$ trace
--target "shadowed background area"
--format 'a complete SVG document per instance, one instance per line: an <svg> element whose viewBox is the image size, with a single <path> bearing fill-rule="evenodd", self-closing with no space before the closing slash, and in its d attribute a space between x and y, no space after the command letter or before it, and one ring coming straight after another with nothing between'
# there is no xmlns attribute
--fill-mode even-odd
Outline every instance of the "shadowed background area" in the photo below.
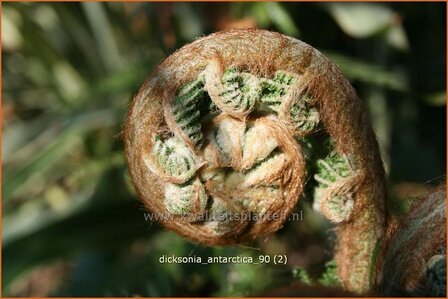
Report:
<svg viewBox="0 0 448 299"><path fill-rule="evenodd" d="M4 296L245 296L268 293L289 284L320 284L338 287L331 255L334 237L329 223L310 209L309 199L303 198L295 211L304 217L286 223L285 227L273 236L242 247L211 248L193 244L147 220L130 182L123 154L122 127L130 100L154 66L183 45L211 32L233 28L265 28L298 38L318 49L339 65L342 71L352 83L368 109L379 141L389 181L389 206L395 215L403 214L411 202L445 179L446 131L446 39L446 3L256 3L3 3L2 16L2 116L3 120L2 161L2 277ZM161 256L252 256L257 263L263 254L288 256L288 265L260 264L171 264L158 262Z"/></svg>

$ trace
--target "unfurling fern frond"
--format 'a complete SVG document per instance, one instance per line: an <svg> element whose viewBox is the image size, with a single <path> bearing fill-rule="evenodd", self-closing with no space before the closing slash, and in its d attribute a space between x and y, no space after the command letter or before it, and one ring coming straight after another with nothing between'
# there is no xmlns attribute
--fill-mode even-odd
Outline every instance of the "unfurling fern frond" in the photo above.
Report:
<svg viewBox="0 0 448 299"><path fill-rule="evenodd" d="M319 183L318 187L323 188L329 187L337 181L347 177L354 171L347 157L343 155L341 155L334 151L332 151L328 156L323 159L321 159L316 162L317 166L317 172L314 178Z"/></svg>
<svg viewBox="0 0 448 299"><path fill-rule="evenodd" d="M209 214L208 223L207 221L206 226L219 236L222 236L230 234L237 236L248 223L248 218L242 210L238 209L237 205L234 205L218 196L214 196L212 202Z"/></svg>
<svg viewBox="0 0 448 299"><path fill-rule="evenodd" d="M181 88L178 94L171 103L174 119L179 126L186 134L191 141L196 147L201 148L203 144L203 135L201 131L200 115L200 111L198 108L205 96L204 85L204 76L200 76L198 79L193 81Z"/></svg>
<svg viewBox="0 0 448 299"><path fill-rule="evenodd" d="M225 106L229 110L237 114L241 114L249 112L253 110L259 99L261 94L261 89L258 78L251 74L244 72L240 72L235 68L229 68L224 73L221 80L222 82L222 92L220 93L221 101L221 105Z"/></svg>
<svg viewBox="0 0 448 299"><path fill-rule="evenodd" d="M447 266L446 259L446 254L440 254L432 256L426 265L426 277L425 286L426 288L424 296L439 297L446 297L446 270Z"/></svg>
<svg viewBox="0 0 448 299"><path fill-rule="evenodd" d="M352 213L354 206L355 191L359 186L361 175L356 170L352 163L346 155L341 155L333 150L328 156L317 161L317 172L314 177L318 184L315 190L314 203L314 208L320 211L333 222L338 223L348 220Z"/></svg>
<svg viewBox="0 0 448 299"><path fill-rule="evenodd" d="M290 74L286 72L281 71L277 71L272 79L262 79L262 93L261 102L265 104L268 108L276 112L278 112L284 96L285 96L290 86L294 81L294 77Z"/></svg>
<svg viewBox="0 0 448 299"><path fill-rule="evenodd" d="M207 203L208 196L203 185L198 178L193 181L194 182L183 184L185 185L168 184L165 188L165 198L164 203L166 208L168 212L174 215L185 216L187 218L190 216L194 220L196 216L202 215L205 211Z"/></svg>
<svg viewBox="0 0 448 299"><path fill-rule="evenodd" d="M338 244L335 256L338 274L345 288L360 294L368 293L370 269L366 266L374 257L374 251L385 230L384 204L385 192L384 173L373 131L353 89L336 66L309 45L281 34L258 30L230 30L202 38L184 47L162 62L136 96L126 123L126 155L131 175L142 200L149 209L157 214L169 213L176 217L160 220L163 225L194 241L209 245L225 245L247 242L274 232L281 228L305 190L316 190L321 212L334 222L344 222L337 231ZM324 155L319 148L324 147L322 136L333 142L338 153L322 159L315 165L315 161ZM212 215L202 221L184 221L184 213ZM230 217L240 215L275 216L239 221ZM314 180L307 180L308 174L314 172L314 165L319 169ZM315 148L306 148L307 138L316 144ZM165 139L153 140L153 136L162 132ZM319 127L323 134L312 134Z"/></svg>
<svg viewBox="0 0 448 299"><path fill-rule="evenodd" d="M290 117L295 126L295 128L300 136L306 135L310 133L316 129L320 121L320 117L317 109L311 105L311 101L307 96L303 96L292 105L290 111Z"/></svg>
<svg viewBox="0 0 448 299"><path fill-rule="evenodd" d="M193 177L197 170L197 168L193 153L184 144L178 137L172 137L164 141L159 137L155 137L155 144L153 148L153 153L157 160L158 167L163 171L165 176L170 177L177 183L184 183Z"/></svg>

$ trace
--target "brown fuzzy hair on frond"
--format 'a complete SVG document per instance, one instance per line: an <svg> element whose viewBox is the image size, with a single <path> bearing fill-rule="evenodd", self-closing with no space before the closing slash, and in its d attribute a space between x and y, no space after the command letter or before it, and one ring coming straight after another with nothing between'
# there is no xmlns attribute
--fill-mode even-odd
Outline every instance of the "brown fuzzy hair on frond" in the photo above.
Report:
<svg viewBox="0 0 448 299"><path fill-rule="evenodd" d="M408 213L389 226L376 267L375 292L383 296L411 296L434 297L446 297L446 248L447 242L446 233L446 195L445 184L436 189L426 197L415 202Z"/></svg>
<svg viewBox="0 0 448 299"><path fill-rule="evenodd" d="M371 279L368 265L372 260L375 249L385 230L385 176L375 137L362 103L337 66L312 47L298 40L273 32L251 29L219 32L199 39L179 49L159 65L147 79L133 100L125 126L126 156L131 177L141 200L149 210L160 216L160 222L165 226L192 240L209 245L237 244L268 235L281 227L303 193L306 178L312 174L307 170L302 145L303 138L312 138L317 129L328 133L334 152L356 163L356 180L343 174L345 181L334 182L341 176L330 177L340 192L321 204L329 217L350 199L350 212L330 219L338 219L338 241L336 256L339 274L345 287L351 291L362 293L369 291ZM231 214L257 216L259 219L239 220L217 217ZM263 216L276 215L276 220ZM200 215L205 215L205 219L197 220ZM332 173L331 166L326 172ZM346 182L348 186L338 186Z"/></svg>

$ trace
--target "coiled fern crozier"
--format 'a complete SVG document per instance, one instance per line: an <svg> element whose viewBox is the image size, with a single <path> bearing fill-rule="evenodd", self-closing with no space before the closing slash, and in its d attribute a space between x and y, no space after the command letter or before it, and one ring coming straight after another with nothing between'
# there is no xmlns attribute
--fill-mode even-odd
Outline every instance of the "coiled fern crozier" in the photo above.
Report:
<svg viewBox="0 0 448 299"><path fill-rule="evenodd" d="M204 89L204 79L202 75L200 77L181 88L177 95L171 103L170 112L172 113L175 122L193 145L200 148L203 144L203 134L201 130L200 115L201 113L199 109L201 103L204 99L205 92Z"/></svg>
<svg viewBox="0 0 448 299"><path fill-rule="evenodd" d="M356 170L356 168L346 155L341 155L335 152L331 152L328 156L323 159L317 160L317 173L313 176L317 183L315 191L315 197L314 208L321 211L326 217L335 223L340 223L349 220L354 209L355 194L362 180L361 173Z"/></svg>
<svg viewBox="0 0 448 299"><path fill-rule="evenodd" d="M203 244L220 245L244 243L272 233L281 228L305 190L315 190L315 207L337 225L338 240L335 256L338 274L345 288L358 293L367 293L371 288L373 276L372 266L377 248L386 230L385 211L385 176L376 140L362 103L349 83L335 65L314 48L298 40L276 33L260 30L233 30L209 35L181 48L159 65L144 84L134 99L128 115L125 130L126 155L132 179L142 201L148 209L157 214L163 225L190 239ZM310 140L323 147L330 143L328 154L309 162L307 151L314 150L303 146Z"/></svg>
<svg viewBox="0 0 448 299"><path fill-rule="evenodd" d="M261 98L261 102L265 104L269 108L278 113L283 98L286 94L288 90L294 79L293 75L281 71L277 71L274 75L272 79L264 79L262 82L262 89L263 93Z"/></svg>
<svg viewBox="0 0 448 299"><path fill-rule="evenodd" d="M446 191L445 186L441 186L427 196L415 202L408 213L390 224L376 263L375 292L384 296L446 297L446 247L447 243L446 218Z"/></svg>

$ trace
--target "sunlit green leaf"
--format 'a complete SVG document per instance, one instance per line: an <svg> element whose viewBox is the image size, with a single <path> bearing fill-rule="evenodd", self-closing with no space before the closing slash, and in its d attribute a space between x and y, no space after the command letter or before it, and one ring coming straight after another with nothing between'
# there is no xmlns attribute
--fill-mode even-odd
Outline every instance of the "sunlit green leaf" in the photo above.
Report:
<svg viewBox="0 0 448 299"><path fill-rule="evenodd" d="M402 25L400 24L396 24L398 25L393 25L388 31L387 29L386 36L387 42L393 47L399 50L404 51L408 51L410 46L409 47L409 42L405 31Z"/></svg>
<svg viewBox="0 0 448 299"><path fill-rule="evenodd" d="M425 102L433 106L445 106L446 104L446 93L445 91L441 91L443 92L434 93L425 97Z"/></svg>
<svg viewBox="0 0 448 299"><path fill-rule="evenodd" d="M264 3L266 11L272 22L277 26L280 31L284 33L295 37L299 37L300 32L296 25L295 26L294 20L290 17L289 13L285 10L282 3L271 2Z"/></svg>
<svg viewBox="0 0 448 299"><path fill-rule="evenodd" d="M331 3L325 4L325 6L334 19L346 34L358 38L365 38L377 33L382 30L387 28L392 22L394 17L394 13L389 6L379 3L364 3Z"/></svg>
<svg viewBox="0 0 448 299"><path fill-rule="evenodd" d="M272 22L267 11L265 4L261 2L257 2L253 4L251 8L251 14L256 20L259 25L263 28L268 27Z"/></svg>

